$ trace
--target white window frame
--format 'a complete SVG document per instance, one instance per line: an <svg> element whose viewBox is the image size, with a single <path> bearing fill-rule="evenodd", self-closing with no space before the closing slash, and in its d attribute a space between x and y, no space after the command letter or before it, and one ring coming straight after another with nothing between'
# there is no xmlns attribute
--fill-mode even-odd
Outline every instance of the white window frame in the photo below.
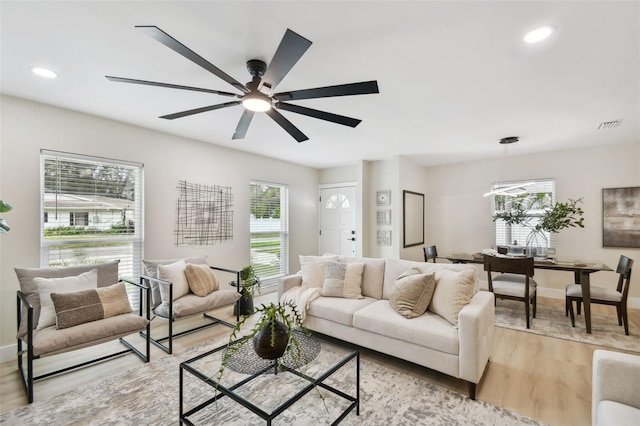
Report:
<svg viewBox="0 0 640 426"><path fill-rule="evenodd" d="M552 207L556 201L555 179L550 178L521 181L511 181L494 183L492 187L492 192L502 187L514 187L520 184L527 184L521 188L527 191L523 195L512 196L497 194L492 194L491 203L491 215L492 219L496 213L510 209L511 203L518 202L524 202L527 209L527 216L529 217L531 225L535 225L544 212L544 207ZM521 225L506 225L503 220L499 219L492 222L492 227L493 247L510 245L517 241L517 245L525 246L527 237L531 230L529 227ZM555 249L555 234L546 232L543 232L548 244L547 248ZM538 202L535 202L536 194L543 194L548 192L552 196L538 196Z"/></svg>
<svg viewBox="0 0 640 426"><path fill-rule="evenodd" d="M276 285L279 278L289 274L289 218L288 185L278 183L255 180L251 180L249 185L250 193L250 262L257 274L261 278L262 288ZM280 220L266 219L262 224L259 218L255 218L252 213L252 209L254 202L252 189L253 185L258 185L272 187L276 187L280 189L280 199L279 203L280 213ZM275 257L266 252L262 252L254 247L257 242L254 236L259 234L270 235L275 233L279 234L279 256L277 260L277 271L272 268L263 266L266 258L268 264L269 259L273 258L273 262L276 263Z"/></svg>
<svg viewBox="0 0 640 426"><path fill-rule="evenodd" d="M40 209L41 267L65 266L75 264L104 262L119 259L119 277L137 280L140 274L144 243L143 238L144 234L143 211L144 166L140 163L55 151L41 150L41 204ZM65 206L61 189L47 192L45 185L45 165L47 161L76 162L97 165L121 167L129 170L134 178L134 196L129 207L116 214L127 224L133 221L132 231L117 233L98 232L92 237L90 232L80 235L45 236L45 229L66 225L66 221L73 214L89 212L89 210L71 206ZM74 193L75 197L95 203L96 194L80 195ZM53 197L55 201L55 213L47 212L50 203L44 201ZM77 228L90 228L95 225L91 220L92 215L88 213L89 222L85 225L78 225ZM136 303L138 292L130 293L132 302ZM53 252L58 255L54 260ZM87 178L88 182L93 178Z"/></svg>

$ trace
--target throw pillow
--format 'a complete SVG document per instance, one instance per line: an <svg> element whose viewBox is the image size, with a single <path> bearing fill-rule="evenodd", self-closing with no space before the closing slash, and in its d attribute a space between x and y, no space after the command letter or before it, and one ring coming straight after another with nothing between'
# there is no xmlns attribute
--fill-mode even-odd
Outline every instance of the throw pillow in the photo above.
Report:
<svg viewBox="0 0 640 426"><path fill-rule="evenodd" d="M363 298L361 291L361 286L362 274L364 267L364 263L344 263L328 260L325 264L325 277L320 294L329 297L338 297L355 299L359 299Z"/></svg>
<svg viewBox="0 0 640 426"><path fill-rule="evenodd" d="M407 318L415 318L423 315L432 299L436 284L435 278L434 274L423 274L418 268L413 268L401 275L395 280L394 287L389 299L389 302L392 308L401 315Z"/></svg>
<svg viewBox="0 0 640 426"><path fill-rule="evenodd" d="M181 259L166 259L162 260L142 260L146 275L154 278L158 278L157 271L158 265L168 265L177 262ZM146 280L147 284L150 284L151 288L151 298L152 308L156 307L162 303L160 289L160 285L156 282ZM204 256L200 256L182 259L187 263L196 264L207 264L207 257L205 254Z"/></svg>
<svg viewBox="0 0 640 426"><path fill-rule="evenodd" d="M219 281L211 269L208 265L198 265L188 263L185 268L185 275L191 292L198 296L203 297L219 289Z"/></svg>
<svg viewBox="0 0 640 426"><path fill-rule="evenodd" d="M329 260L336 261L338 260L338 256L333 255L323 256L306 256L300 255L299 258L301 266L302 278L302 282L301 286L305 288L313 287L322 288L325 277L325 262Z"/></svg>
<svg viewBox="0 0 640 426"><path fill-rule="evenodd" d="M189 293L189 286L185 274L185 270L186 264L183 259L168 265L158 265L158 278L173 284L172 289L172 300L175 300ZM159 285L162 303L167 306L170 300L169 293L169 287L166 285Z"/></svg>
<svg viewBox="0 0 640 426"><path fill-rule="evenodd" d="M475 293L477 275L477 271L474 269L459 271L454 271L442 268L435 272L436 286L431 303L428 309L444 318L455 326L457 326L458 320L458 315L462 308L468 304Z"/></svg>
<svg viewBox="0 0 640 426"><path fill-rule="evenodd" d="M33 279L37 286L39 291L40 303L41 309L37 329L39 330L56 324L56 318L55 309L51 297L51 293L70 293L98 287L98 273L96 268L92 270L75 276L56 278L46 278L36 277Z"/></svg>
<svg viewBox="0 0 640 426"><path fill-rule="evenodd" d="M122 314L130 313L132 309L130 305L126 289L125 284L121 282L108 287L104 287L72 293L52 293L51 297L55 308L57 329L61 329Z"/></svg>

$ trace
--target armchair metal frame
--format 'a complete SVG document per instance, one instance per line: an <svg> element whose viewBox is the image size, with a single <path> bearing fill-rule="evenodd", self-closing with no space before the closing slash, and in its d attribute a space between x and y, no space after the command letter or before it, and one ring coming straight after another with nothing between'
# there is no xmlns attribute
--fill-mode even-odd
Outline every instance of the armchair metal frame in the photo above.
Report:
<svg viewBox="0 0 640 426"><path fill-rule="evenodd" d="M150 361L150 340L146 339L145 349L146 354L142 352L122 337L118 338L119 342L124 345L127 349L50 372L36 376L34 376L33 367L34 360L42 358L40 355L35 356L33 352L33 336L34 332L33 327L34 323L33 312L34 308L27 300L26 296L21 291L17 291L17 319L18 329L21 323L23 306L27 309L27 329L26 342L18 336L17 341L17 355L18 367L29 403L34 402L34 383L35 381L74 370L133 352L146 363ZM146 310L146 319L150 320L150 294L149 288L142 283L138 283L124 279L118 280L139 287L141 303L139 309L139 315L143 317L143 310ZM27 355L26 363L27 367L25 372L23 357ZM150 329L150 321L149 321L146 327L148 336ZM26 349L23 349L23 343L26 343ZM98 344L106 342L102 341Z"/></svg>
<svg viewBox="0 0 640 426"><path fill-rule="evenodd" d="M140 282L142 283L147 280L151 289L151 283L156 283L160 285L168 286L169 304L169 308L170 318L154 313L157 316L168 320L168 335L161 338L153 338L150 334L150 330L147 330L147 334L140 332L143 337L149 336L150 342L168 354L173 354L173 339L185 335L219 324L234 328L236 325L209 315L208 312L202 312L204 318L212 321L212 322L181 331L177 333L173 333L173 322L179 320L173 316L173 284L168 281L146 275L140 275ZM207 265L212 269L237 275L235 282L238 293L242 293L240 286L240 271L239 271ZM240 321L240 298L236 303L237 308L236 313L236 322ZM168 341L168 345L161 343Z"/></svg>

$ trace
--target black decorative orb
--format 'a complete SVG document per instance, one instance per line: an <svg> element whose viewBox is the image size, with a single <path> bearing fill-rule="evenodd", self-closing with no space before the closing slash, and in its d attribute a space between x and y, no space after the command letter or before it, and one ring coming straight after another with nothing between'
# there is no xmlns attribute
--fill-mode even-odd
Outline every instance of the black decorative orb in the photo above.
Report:
<svg viewBox="0 0 640 426"><path fill-rule="evenodd" d="M282 357L286 349L289 337L289 331L286 325L280 321L275 321L275 341L273 346L272 343L272 322L267 323L253 338L254 349L257 355L262 358L272 360Z"/></svg>

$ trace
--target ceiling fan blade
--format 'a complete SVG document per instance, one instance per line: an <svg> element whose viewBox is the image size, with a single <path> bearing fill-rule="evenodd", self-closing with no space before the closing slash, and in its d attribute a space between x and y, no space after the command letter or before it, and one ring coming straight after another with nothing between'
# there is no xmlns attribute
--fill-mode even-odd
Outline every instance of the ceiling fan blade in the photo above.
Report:
<svg viewBox="0 0 640 426"><path fill-rule="evenodd" d="M249 90L242 84L215 66L166 33L156 26L135 26L144 31L149 35L176 52L200 66L235 87L246 94Z"/></svg>
<svg viewBox="0 0 640 426"><path fill-rule="evenodd" d="M370 94L379 93L377 81L373 81L354 83L316 88L308 89L277 93L272 96L281 101L300 100L327 97L348 96L353 95Z"/></svg>
<svg viewBox="0 0 640 426"><path fill-rule="evenodd" d="M245 109L239 121L232 138L233 140L240 139L244 139L250 124L254 115L254 111L247 110Z"/></svg>
<svg viewBox="0 0 640 426"><path fill-rule="evenodd" d="M347 126L352 127L356 127L362 120L344 116L309 108L297 105L281 102L277 104L277 108L300 114L323 120Z"/></svg>
<svg viewBox="0 0 640 426"><path fill-rule="evenodd" d="M298 61L310 46L312 42L289 29L287 29L262 79L262 84L272 90L277 86Z"/></svg>
<svg viewBox="0 0 640 426"><path fill-rule="evenodd" d="M307 141L309 138L304 134L288 120L278 112L273 109L271 109L265 112L270 117L286 131L294 138L299 142Z"/></svg>
<svg viewBox="0 0 640 426"><path fill-rule="evenodd" d="M241 101L233 101L230 102L208 106L194 109L180 112L166 115L158 117L161 118L171 120L188 116L196 114L215 110L233 106L237 105L241 103Z"/></svg>
<svg viewBox="0 0 640 426"><path fill-rule="evenodd" d="M177 89L195 91L215 94L219 95L224 96L236 97L237 95L233 93L209 89L178 85L166 83L157 82L142 80L133 79L110 76L105 76L109 81L125 83L139 84L144 85L154 86Z"/></svg>

